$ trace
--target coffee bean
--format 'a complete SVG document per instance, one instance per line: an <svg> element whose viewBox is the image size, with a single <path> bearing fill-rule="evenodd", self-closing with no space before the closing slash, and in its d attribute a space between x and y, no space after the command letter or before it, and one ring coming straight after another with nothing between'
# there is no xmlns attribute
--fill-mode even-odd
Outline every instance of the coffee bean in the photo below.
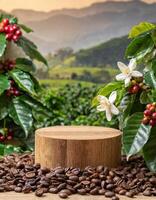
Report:
<svg viewBox="0 0 156 200"><path fill-rule="evenodd" d="M64 198L64 199L68 198L68 194L63 192L60 192L59 195L60 198Z"/></svg>
<svg viewBox="0 0 156 200"><path fill-rule="evenodd" d="M39 197L42 197L44 193L44 189L42 188L40 188L35 191L35 195Z"/></svg>
<svg viewBox="0 0 156 200"><path fill-rule="evenodd" d="M81 183L84 185L89 185L90 183L90 181L82 181Z"/></svg>
<svg viewBox="0 0 156 200"><path fill-rule="evenodd" d="M98 188L95 188L91 190L90 193L92 195L97 195L98 193Z"/></svg>
<svg viewBox="0 0 156 200"><path fill-rule="evenodd" d="M100 173L104 170L104 166L101 165L97 167L96 170L99 174Z"/></svg>
<svg viewBox="0 0 156 200"><path fill-rule="evenodd" d="M106 189L100 189L98 192L99 195L104 195L106 191L104 190Z"/></svg>
<svg viewBox="0 0 156 200"><path fill-rule="evenodd" d="M109 197L110 198L116 195L115 194L115 193L111 191L107 191L106 193L105 191L105 197Z"/></svg>
<svg viewBox="0 0 156 200"><path fill-rule="evenodd" d="M0 185L0 192L4 192L5 191L4 187L1 187Z"/></svg>
<svg viewBox="0 0 156 200"><path fill-rule="evenodd" d="M78 194L82 195L86 195L86 190L84 189L79 189L77 190Z"/></svg>
<svg viewBox="0 0 156 200"><path fill-rule="evenodd" d="M60 184L57 188L59 191L66 188L66 183L61 183L63 184Z"/></svg>
<svg viewBox="0 0 156 200"><path fill-rule="evenodd" d="M59 192L64 193L68 194L66 195L71 195L73 193L71 191L67 189L64 189Z"/></svg>
<svg viewBox="0 0 156 200"><path fill-rule="evenodd" d="M69 180L75 181L75 182L79 181L79 177L77 176L71 176L70 175Z"/></svg>
<svg viewBox="0 0 156 200"><path fill-rule="evenodd" d="M129 191L128 193L127 191L125 195L130 198L134 197L133 193Z"/></svg>
<svg viewBox="0 0 156 200"><path fill-rule="evenodd" d="M49 193L56 194L59 192L58 188L50 188L49 191Z"/></svg>
<svg viewBox="0 0 156 200"><path fill-rule="evenodd" d="M108 184L106 187L106 189L110 190L114 188L114 185L112 184Z"/></svg>
<svg viewBox="0 0 156 200"><path fill-rule="evenodd" d="M27 172L26 174L26 178L33 178L37 175L33 172Z"/></svg>
<svg viewBox="0 0 156 200"><path fill-rule="evenodd" d="M121 190L117 193L120 195L125 195L127 191L124 189Z"/></svg>
<svg viewBox="0 0 156 200"><path fill-rule="evenodd" d="M144 196L151 196L152 194L150 190L145 190L143 193Z"/></svg>
<svg viewBox="0 0 156 200"><path fill-rule="evenodd" d="M61 169L58 169L54 172L57 174L63 174L64 173L64 169L60 168Z"/></svg>
<svg viewBox="0 0 156 200"><path fill-rule="evenodd" d="M114 197L113 196L111 200L119 200L119 197L115 196Z"/></svg>
<svg viewBox="0 0 156 200"><path fill-rule="evenodd" d="M22 192L22 188L20 187L15 187L14 191L18 193Z"/></svg>

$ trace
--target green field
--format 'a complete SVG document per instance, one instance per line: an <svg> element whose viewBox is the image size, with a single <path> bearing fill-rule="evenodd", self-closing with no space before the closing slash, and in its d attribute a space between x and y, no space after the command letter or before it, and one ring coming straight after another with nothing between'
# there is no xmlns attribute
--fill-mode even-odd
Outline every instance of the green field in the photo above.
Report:
<svg viewBox="0 0 156 200"><path fill-rule="evenodd" d="M63 80L56 79L50 80L51 79L47 79L45 80L40 80L41 85L46 86L50 88L56 90L54 89L58 89L65 86L65 85L70 84L70 85L75 84L81 83L82 86L86 86L90 87L96 84L93 84L95 83L82 81L72 80L65 79Z"/></svg>

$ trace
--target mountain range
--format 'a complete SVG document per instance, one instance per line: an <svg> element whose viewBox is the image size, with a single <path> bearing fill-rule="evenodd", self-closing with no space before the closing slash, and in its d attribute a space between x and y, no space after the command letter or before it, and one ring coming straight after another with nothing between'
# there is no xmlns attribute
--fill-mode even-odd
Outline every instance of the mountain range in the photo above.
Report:
<svg viewBox="0 0 156 200"><path fill-rule="evenodd" d="M70 9L54 10L49 12L45 12L32 10L25 10L19 9L13 10L11 14L19 17L20 21L26 24L31 27L35 32L28 36L35 41L38 45L40 50L45 54L55 51L57 49L65 47L72 47L76 51L83 48L88 48L95 45L99 44L113 38L119 37L127 34L131 27L141 21L147 21L154 22L156 17L156 3L148 4L139 0L133 0L126 2L118 2L110 1L99 3L95 3L88 7L80 9Z"/></svg>

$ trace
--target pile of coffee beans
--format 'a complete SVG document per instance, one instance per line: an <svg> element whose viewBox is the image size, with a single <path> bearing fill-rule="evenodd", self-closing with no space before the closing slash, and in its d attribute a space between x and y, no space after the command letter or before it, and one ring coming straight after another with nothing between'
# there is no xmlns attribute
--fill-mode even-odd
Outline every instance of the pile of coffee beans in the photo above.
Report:
<svg viewBox="0 0 156 200"><path fill-rule="evenodd" d="M18 155L14 154L5 157L0 160L0 192L13 191L20 193L28 193L35 192L35 196L42 197L46 193L58 194L60 198L68 198L71 194L87 195L87 194L94 195L103 195L113 200L119 200L118 195L124 195L131 198L137 195L141 194L145 196L156 196L156 174L148 170L141 156L134 156L127 162L125 157L123 157L121 165L117 168L109 169L103 166L91 167L89 166L82 170L78 168L66 168L58 167L53 169L43 168L40 167L40 164L34 164L34 155L30 154Z"/></svg>

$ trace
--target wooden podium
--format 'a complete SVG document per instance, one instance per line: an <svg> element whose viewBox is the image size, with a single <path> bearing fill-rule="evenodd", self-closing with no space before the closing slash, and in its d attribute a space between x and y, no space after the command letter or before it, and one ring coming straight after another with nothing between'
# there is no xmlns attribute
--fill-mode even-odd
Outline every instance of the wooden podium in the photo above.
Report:
<svg viewBox="0 0 156 200"><path fill-rule="evenodd" d="M40 163L42 167L54 168L58 166L67 167L78 167L83 168L87 166L95 166L102 165L110 167L116 167L120 164L121 156L121 132L118 130L110 128L99 127L89 126L55 126L53 127L43 128L36 131L35 142L35 162Z"/></svg>

